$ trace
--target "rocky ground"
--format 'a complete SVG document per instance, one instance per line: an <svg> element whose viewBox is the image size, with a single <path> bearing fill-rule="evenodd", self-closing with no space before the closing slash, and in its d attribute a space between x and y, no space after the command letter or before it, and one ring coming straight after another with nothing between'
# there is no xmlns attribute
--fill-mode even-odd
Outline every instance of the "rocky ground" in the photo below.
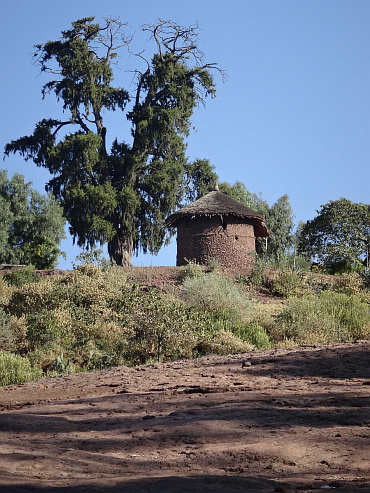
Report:
<svg viewBox="0 0 370 493"><path fill-rule="evenodd" d="M316 492L328 489L342 493L370 493L370 340L354 344L277 349L225 357L212 356L199 359L131 368L124 366L90 374L71 374L0 389L0 491L9 492L152 492L168 493L177 492Z"/></svg>

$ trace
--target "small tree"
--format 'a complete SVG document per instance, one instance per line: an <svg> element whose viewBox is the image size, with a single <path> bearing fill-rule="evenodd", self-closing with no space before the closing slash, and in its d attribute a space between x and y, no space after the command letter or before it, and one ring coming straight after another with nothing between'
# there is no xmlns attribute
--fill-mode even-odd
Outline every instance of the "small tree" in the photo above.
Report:
<svg viewBox="0 0 370 493"><path fill-rule="evenodd" d="M53 92L63 104L63 110L68 116L65 120L45 119L37 124L33 135L20 138L6 145L5 154L18 152L26 159L32 159L37 165L47 168L53 176L46 186L61 203L70 225L70 232L80 246L93 247L97 242L108 243L108 251L111 258L117 265L130 265L132 252L137 253L140 248L145 252L156 253L169 238L164 226L165 219L183 200L199 194L214 186L216 176L208 162L204 160L188 163L185 153L186 149L185 140L191 129L190 119L196 105L204 102L206 96L215 96L215 86L210 70L216 68L216 64L203 62L203 53L198 49L197 26L182 27L175 23L159 20L153 24L144 26L143 31L150 34L155 48L155 54L149 60L143 51L137 55L139 68L135 71L133 95L123 88L113 86L113 68L121 48L129 46L133 38L125 33L125 25L117 19L105 19L103 26L93 23L93 16L73 21L71 30L63 31L61 39L37 45L35 56L42 71L53 78L43 86L43 97ZM131 142L119 141L114 137L110 149L108 143L108 131L103 118L106 113L115 110L123 112L131 127Z"/></svg>
<svg viewBox="0 0 370 493"><path fill-rule="evenodd" d="M65 220L62 213L62 209L51 195L43 195L31 188L32 182L25 183L23 175L15 174L9 181L5 170L0 170L0 263L17 264L33 264L36 268L45 269L55 267L59 257L62 253L57 246L65 235L64 230Z"/></svg>
<svg viewBox="0 0 370 493"><path fill-rule="evenodd" d="M298 245L299 251L324 264L329 270L334 271L361 267L365 263L369 268L370 246L370 204L354 203L347 199L341 197L339 200L331 201L323 205L315 218L305 223L300 232Z"/></svg>

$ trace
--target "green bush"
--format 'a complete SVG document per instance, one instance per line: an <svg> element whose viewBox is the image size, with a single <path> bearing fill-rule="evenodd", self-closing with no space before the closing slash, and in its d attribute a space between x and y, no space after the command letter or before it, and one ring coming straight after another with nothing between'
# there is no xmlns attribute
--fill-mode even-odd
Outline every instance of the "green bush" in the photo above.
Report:
<svg viewBox="0 0 370 493"><path fill-rule="evenodd" d="M339 277L335 279L335 283L333 289L335 292L342 293L349 295L354 295L358 297L363 301L370 303L370 291L366 287L363 277L358 273L353 272L348 274L344 274Z"/></svg>
<svg viewBox="0 0 370 493"><path fill-rule="evenodd" d="M272 282L272 292L275 296L279 296L285 298L301 296L308 293L307 285L305 285L302 272L300 272L290 268L286 268L278 272L275 278Z"/></svg>
<svg viewBox="0 0 370 493"><path fill-rule="evenodd" d="M0 386L5 386L15 384L23 383L28 381L37 379L42 377L42 369L32 367L30 362L27 358L16 355L6 351L0 351Z"/></svg>
<svg viewBox="0 0 370 493"><path fill-rule="evenodd" d="M26 284L37 283L41 280L41 276L36 270L34 266L30 265L30 266L20 268L12 270L12 272L4 275L4 279L12 286L19 288Z"/></svg>
<svg viewBox="0 0 370 493"><path fill-rule="evenodd" d="M258 349L266 349L271 347L271 341L269 337L264 328L256 323L252 323L242 326L236 326L231 329L232 333L243 341L248 343L252 345Z"/></svg>
<svg viewBox="0 0 370 493"><path fill-rule="evenodd" d="M0 350L11 351L15 349L16 343L16 336L13 330L11 322L11 318L0 306Z"/></svg>
<svg viewBox="0 0 370 493"><path fill-rule="evenodd" d="M256 348L251 344L242 340L230 331L221 329L217 331L210 332L199 339L198 343L194 348L193 352L195 357L211 354L223 355L243 353L251 351Z"/></svg>
<svg viewBox="0 0 370 493"><path fill-rule="evenodd" d="M182 298L190 305L202 311L212 311L216 313L237 312L243 316L250 313L253 309L253 305L251 301L243 291L231 279L212 272L199 277L187 278L183 283L181 294Z"/></svg>
<svg viewBox="0 0 370 493"><path fill-rule="evenodd" d="M177 281L182 284L186 279L190 278L190 279L194 278L203 277L204 273L204 269L195 261L189 260L186 261L189 263L185 266L180 267Z"/></svg>
<svg viewBox="0 0 370 493"><path fill-rule="evenodd" d="M247 282L253 286L260 287L264 285L265 281L265 277L264 277L266 265L266 258L262 256L257 256L257 254L251 264L252 269L250 274L247 278Z"/></svg>
<svg viewBox="0 0 370 493"><path fill-rule="evenodd" d="M367 327L370 320L370 306L362 302L355 296L348 296L344 294L326 291L317 296L308 296L298 299L291 299L285 309L277 316L274 324L269 329L269 335L276 344L285 340L290 340L300 344L351 342L355 340L369 337L370 333Z"/></svg>

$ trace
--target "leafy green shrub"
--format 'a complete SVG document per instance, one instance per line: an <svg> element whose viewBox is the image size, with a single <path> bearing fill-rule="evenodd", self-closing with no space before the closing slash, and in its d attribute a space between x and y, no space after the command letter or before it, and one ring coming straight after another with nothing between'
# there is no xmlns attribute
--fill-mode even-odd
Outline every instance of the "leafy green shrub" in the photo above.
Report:
<svg viewBox="0 0 370 493"><path fill-rule="evenodd" d="M308 289L305 285L302 273L292 269L288 268L278 272L276 278L272 282L272 292L274 295L286 298L301 296L308 293Z"/></svg>
<svg viewBox="0 0 370 493"><path fill-rule="evenodd" d="M363 301L370 303L370 291L366 289L363 277L358 273L353 272L348 274L344 274L339 277L335 279L336 281L333 287L334 292L343 293L349 295L354 295L358 297Z"/></svg>
<svg viewBox="0 0 370 493"><path fill-rule="evenodd" d="M215 258L210 257L207 261L207 266L210 271L215 273L219 272L220 268L221 268L221 264L219 260Z"/></svg>
<svg viewBox="0 0 370 493"><path fill-rule="evenodd" d="M363 328L370 322L370 305L364 302L358 297L354 295L347 295L342 293L322 292L319 298L320 306L320 310L334 317L339 327L349 330L350 334L350 340L354 340L364 338Z"/></svg>
<svg viewBox="0 0 370 493"><path fill-rule="evenodd" d="M211 272L200 277L187 278L183 283L181 294L182 298L190 305L202 311L212 311L217 313L234 312L238 312L242 315L252 312L253 307L252 302L233 281L232 279Z"/></svg>
<svg viewBox="0 0 370 493"><path fill-rule="evenodd" d="M269 334L274 343L286 340L292 340L299 344L349 342L370 336L370 332L366 335L367 325L370 320L369 305L360 301L357 297L328 291L322 293L318 296L308 296L298 299L292 299L281 313L277 316L274 324L269 330Z"/></svg>
<svg viewBox="0 0 370 493"><path fill-rule="evenodd" d="M238 337L243 341L248 343L252 345L258 349L266 349L271 347L271 341L269 337L264 328L256 323L250 323L243 326L234 326L231 330L234 335Z"/></svg>
<svg viewBox="0 0 370 493"><path fill-rule="evenodd" d="M16 350L16 335L13 329L11 317L0 307L0 350L11 351Z"/></svg>
<svg viewBox="0 0 370 493"><path fill-rule="evenodd" d="M33 265L28 266L12 270L12 272L4 275L4 279L12 286L19 288L26 284L37 283L41 280L41 276L36 270Z"/></svg>
<svg viewBox="0 0 370 493"><path fill-rule="evenodd" d="M54 281L51 277L34 284L28 284L22 285L19 289L14 291L10 299L6 310L11 314L19 317L25 314L26 315L42 310L51 310L55 304L55 300L53 300L52 291Z"/></svg>
<svg viewBox="0 0 370 493"><path fill-rule="evenodd" d="M225 355L249 352L256 348L251 344L242 340L230 331L222 329L201 337L194 349L194 356L201 356L209 354Z"/></svg>
<svg viewBox="0 0 370 493"><path fill-rule="evenodd" d="M112 266L112 262L105 257L104 258L104 253L102 249L93 248L86 251L86 250L79 254L75 259L76 262L80 262L80 264L73 263L73 268L76 269L80 266L89 265L100 268L103 270L107 270Z"/></svg>
<svg viewBox="0 0 370 493"><path fill-rule="evenodd" d="M6 307L8 303L11 296L14 290L15 289L11 286L10 286L8 282L0 276L0 307Z"/></svg>
<svg viewBox="0 0 370 493"><path fill-rule="evenodd" d="M266 265L266 261L265 257L256 255L251 263L251 267L252 269L250 274L247 278L247 282L257 287L263 286L265 282L264 276Z"/></svg>
<svg viewBox="0 0 370 493"><path fill-rule="evenodd" d="M58 374L68 374L70 371L70 360L65 358L64 359L64 354L63 352L53 361L52 366L53 371Z"/></svg>
<svg viewBox="0 0 370 493"><path fill-rule="evenodd" d="M182 303L177 300L167 299L160 291L152 290L137 300L134 316L132 320L132 336L129 340L127 355L133 363L142 363L152 360L171 360L192 357L192 351L200 335L210 329L210 320L193 310L188 308Z"/></svg>
<svg viewBox="0 0 370 493"><path fill-rule="evenodd" d="M185 266L180 267L178 277L178 282L182 284L186 279L191 278L189 279L201 277L204 275L204 270L196 261L188 260L187 259L188 264Z"/></svg>
<svg viewBox="0 0 370 493"><path fill-rule="evenodd" d="M6 351L0 351L0 386L4 386L8 385L17 384L37 379L42 377L42 369L32 367L28 359L11 353Z"/></svg>

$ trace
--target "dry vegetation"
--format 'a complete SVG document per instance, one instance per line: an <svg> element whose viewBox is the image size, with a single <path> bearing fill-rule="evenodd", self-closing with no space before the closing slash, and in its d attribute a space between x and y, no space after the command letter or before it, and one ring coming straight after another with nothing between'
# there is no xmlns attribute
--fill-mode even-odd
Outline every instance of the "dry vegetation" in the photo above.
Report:
<svg viewBox="0 0 370 493"><path fill-rule="evenodd" d="M63 275L42 278L30 270L16 271L0 280L0 384L5 385L56 374L101 369L122 364L133 366L156 361L169 361L215 354L221 355L241 353L251 350L307 344L351 342L370 338L369 290L359 274L350 274L337 277L310 273L302 273L289 269L281 270L269 269L241 274L223 270L215 263L209 269L190 262L186 267L111 268L105 269L89 264L81 265Z"/></svg>

